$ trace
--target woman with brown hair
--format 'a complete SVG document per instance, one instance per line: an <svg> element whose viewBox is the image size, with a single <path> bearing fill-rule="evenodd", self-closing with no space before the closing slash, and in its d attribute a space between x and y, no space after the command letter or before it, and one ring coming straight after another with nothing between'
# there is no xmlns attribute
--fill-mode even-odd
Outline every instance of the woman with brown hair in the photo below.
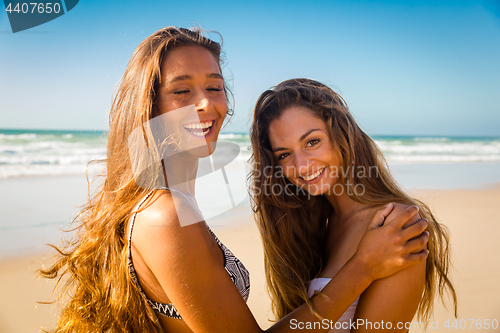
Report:
<svg viewBox="0 0 500 333"><path fill-rule="evenodd" d="M253 169L252 179L253 207L264 243L266 276L276 318L281 319L303 304L308 304L313 312L315 295L324 295L323 288L355 254L360 240L376 211L388 203L394 203L394 214L403 211L410 206L419 206L419 215L428 220L429 243L427 260L372 283L342 316L334 327L348 332L352 321L378 323L379 329L406 330L416 311L420 320L426 322L431 314L435 294L442 296L446 288L453 298L456 313L456 295L449 278L449 241L445 228L438 223L427 206L404 192L391 176L382 154L373 140L362 131L350 113L344 100L330 88L316 81L292 78L261 94L256 104L251 132ZM272 190L277 186L287 190L279 192ZM369 330L369 327L357 327L358 331ZM380 326L383 321L390 326Z"/></svg>
<svg viewBox="0 0 500 333"><path fill-rule="evenodd" d="M199 158L213 154L221 126L228 115L228 93L221 69L221 49L219 44L206 37L200 30L167 27L146 38L136 49L125 71L111 109L105 176L104 184L89 201L78 218L74 239L57 249L59 256L53 266L40 272L46 278L65 278L61 294L66 301L58 322L57 332L262 332L245 303L249 290L249 274L243 265L217 238L203 220L194 195L194 186ZM357 253L324 290L335 302L320 299L313 301L315 312L335 321L371 282L423 261L427 257L425 223L423 219L405 229L401 227L417 214L414 207L400 214L390 214L392 207L388 206L377 213L360 243ZM307 306L301 306L290 317L302 321L313 320L314 315ZM284 332L292 330L286 320L272 327L269 331Z"/></svg>

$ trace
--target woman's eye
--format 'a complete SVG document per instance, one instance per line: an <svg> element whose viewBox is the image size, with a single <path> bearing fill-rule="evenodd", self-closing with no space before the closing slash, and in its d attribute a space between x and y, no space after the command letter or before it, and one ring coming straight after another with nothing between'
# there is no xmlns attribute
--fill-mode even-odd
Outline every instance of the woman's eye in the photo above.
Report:
<svg viewBox="0 0 500 333"><path fill-rule="evenodd" d="M214 87L210 88L207 88L208 91L214 91L219 92L223 90L222 88L218 87Z"/></svg>
<svg viewBox="0 0 500 333"><path fill-rule="evenodd" d="M288 153L284 153L279 155L278 156L278 160L281 160L285 158L290 154Z"/></svg>
<svg viewBox="0 0 500 333"><path fill-rule="evenodd" d="M311 139L313 140L309 140L307 143L308 146L311 147L312 147L318 144L320 140L318 139Z"/></svg>
<svg viewBox="0 0 500 333"><path fill-rule="evenodd" d="M184 94L189 92L189 90L179 90L172 92L177 95Z"/></svg>

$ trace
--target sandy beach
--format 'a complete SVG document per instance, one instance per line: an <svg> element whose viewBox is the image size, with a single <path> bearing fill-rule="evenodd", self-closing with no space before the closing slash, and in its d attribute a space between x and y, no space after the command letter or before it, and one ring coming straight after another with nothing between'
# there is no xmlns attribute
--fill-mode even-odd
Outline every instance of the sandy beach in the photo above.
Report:
<svg viewBox="0 0 500 333"><path fill-rule="evenodd" d="M497 209L500 202L500 186L481 189L445 190L421 190L413 194L428 203L438 219L450 229L453 261L452 278L459 296L458 330L472 332L485 330L474 327L469 328L473 320L495 319L500 321L500 287L498 283L500 279L500 242L496 239L500 233L500 213ZM58 311L56 307L45 305L35 305L37 301L44 301L50 298L53 286L52 282L37 281L34 272L44 263L50 262L50 254L35 255L2 259L0 265L0 332L5 333L38 332L41 326L49 328L55 324ZM258 231L254 223L248 206L236 207L236 215L230 214L225 217L238 216L242 221L233 227L216 230L217 236L245 263L251 274L251 291L248 304L262 328L269 327L271 315L269 299L266 292L263 264L263 254ZM449 318L451 331L454 318L451 309L447 310L437 301L433 319L434 327L430 327L428 331L446 332L450 330L444 326ZM467 324L466 329L460 329L460 320L464 320ZM494 330L490 328L490 332L500 332L500 329Z"/></svg>

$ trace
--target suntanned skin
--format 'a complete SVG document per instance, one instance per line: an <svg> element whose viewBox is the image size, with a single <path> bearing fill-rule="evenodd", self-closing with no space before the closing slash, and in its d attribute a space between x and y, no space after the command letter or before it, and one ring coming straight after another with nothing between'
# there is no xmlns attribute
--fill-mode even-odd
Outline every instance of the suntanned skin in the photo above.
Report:
<svg viewBox="0 0 500 333"><path fill-rule="evenodd" d="M424 288L426 268L426 261L404 269L389 277L374 281L363 293L360 298L353 321L362 319L366 322L379 323L383 322L404 323L411 322L417 309ZM363 210L347 219L342 221L335 221L335 217L331 218L332 223L329 227L329 231L326 250L328 261L320 276L329 278L334 277L345 263L353 256L360 241L373 215L376 211L377 207L369 207L369 209ZM393 213L400 213L409 206L402 204L394 204ZM356 330L350 330L354 332L366 332L367 326L362 325ZM420 218L417 213L407 224L411 224ZM401 330L393 328L390 332L405 332L406 330L403 325ZM376 331L384 331L382 328Z"/></svg>
<svg viewBox="0 0 500 333"><path fill-rule="evenodd" d="M325 252L326 264L319 277L328 278L335 277L356 252L360 241L374 215L380 208L359 203L350 198L345 188L342 192L339 181L340 167L339 152L331 141L324 121L316 117L308 108L297 106L285 110L281 116L270 123L270 138L277 160L284 169L285 176L298 186L302 187L314 195L324 194L334 209L329 219L327 242ZM416 312L424 287L427 262L423 261L418 264L402 270L391 276L373 282L362 294L356 310L354 321L361 319L371 322L410 322ZM396 203L392 214L398 214L410 206ZM407 227L420 219L417 213L403 227ZM312 180L309 179L321 171L325 167L325 171ZM394 327L391 332L407 331L403 326L400 331ZM366 326L362 326L355 332L364 332Z"/></svg>
<svg viewBox="0 0 500 333"><path fill-rule="evenodd" d="M184 226L179 223L177 211L191 209L190 203L174 202L169 190L158 190L153 196L151 203L137 214L132 235L132 259L140 282L146 294L151 300L164 303L173 303L182 316L184 320L173 319L159 316L159 322L165 332L232 332L262 332L244 301L223 266L223 254L203 222ZM423 232L427 225L426 221L420 220L404 230L402 226L417 214L417 208L411 207L398 214L391 213L393 207L389 206L377 211L354 255L340 270L323 291L332 301L328 301L323 298L313 298L313 305L321 316L336 321L350 305L373 281L391 275L404 268L424 261L427 255L425 248L427 237ZM214 119L217 132L210 140L216 140L227 109L224 93L219 90L222 80L211 74L220 74L215 60L209 52L198 46L183 46L169 52L162 65L162 82L157 92L158 98L157 108L161 114L185 106L195 104L201 119L206 118ZM273 332L291 332L290 319L301 321L312 321L316 318L310 311L304 304L266 331ZM182 80L169 80L169 78L181 78Z"/></svg>
<svg viewBox="0 0 500 333"><path fill-rule="evenodd" d="M203 223L181 227L176 217L176 208L168 191L158 191L152 204L137 215L132 238L132 256L141 284L149 298L155 301L174 304L183 317L183 321L159 316L160 322L165 332L262 332L248 308L223 266L222 252L214 241ZM418 213L413 206L398 215L390 213L392 206L378 211L374 222L370 226L371 231L367 234L358 248L357 254L337 273L333 279L322 291L330 297L331 301L318 297L313 298L314 307L323 317L336 321L358 296L376 279L394 274L401 267L423 261L427 254L423 252L409 257L408 253L422 250L428 238L424 237L408 242L406 241L422 233L427 225L423 219L402 231L402 226ZM307 322L317 320L305 304L266 331L273 332L291 332L290 319ZM383 242L379 239L392 239L396 241L393 248L380 249ZM384 214L388 215L384 224Z"/></svg>

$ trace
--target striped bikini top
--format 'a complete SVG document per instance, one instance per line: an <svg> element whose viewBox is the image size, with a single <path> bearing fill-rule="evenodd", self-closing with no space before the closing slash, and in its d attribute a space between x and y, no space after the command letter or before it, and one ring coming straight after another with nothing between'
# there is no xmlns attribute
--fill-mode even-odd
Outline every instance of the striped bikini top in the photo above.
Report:
<svg viewBox="0 0 500 333"><path fill-rule="evenodd" d="M224 256L224 266L231 279L236 286L242 297L247 301L249 296L250 288L250 283L249 272L237 257L225 246L220 241L210 228L206 225L210 233L218 245L222 249ZM156 313L168 317L176 319L183 319L173 304L160 303L151 300L147 297L140 284L133 264L132 257L131 244L132 232L136 216L135 212L132 217L127 231L128 237L128 266L131 277L134 282L147 302ZM150 197L154 190L153 190L140 201L135 210L137 211L142 204ZM160 188L172 191L176 191L168 188Z"/></svg>

